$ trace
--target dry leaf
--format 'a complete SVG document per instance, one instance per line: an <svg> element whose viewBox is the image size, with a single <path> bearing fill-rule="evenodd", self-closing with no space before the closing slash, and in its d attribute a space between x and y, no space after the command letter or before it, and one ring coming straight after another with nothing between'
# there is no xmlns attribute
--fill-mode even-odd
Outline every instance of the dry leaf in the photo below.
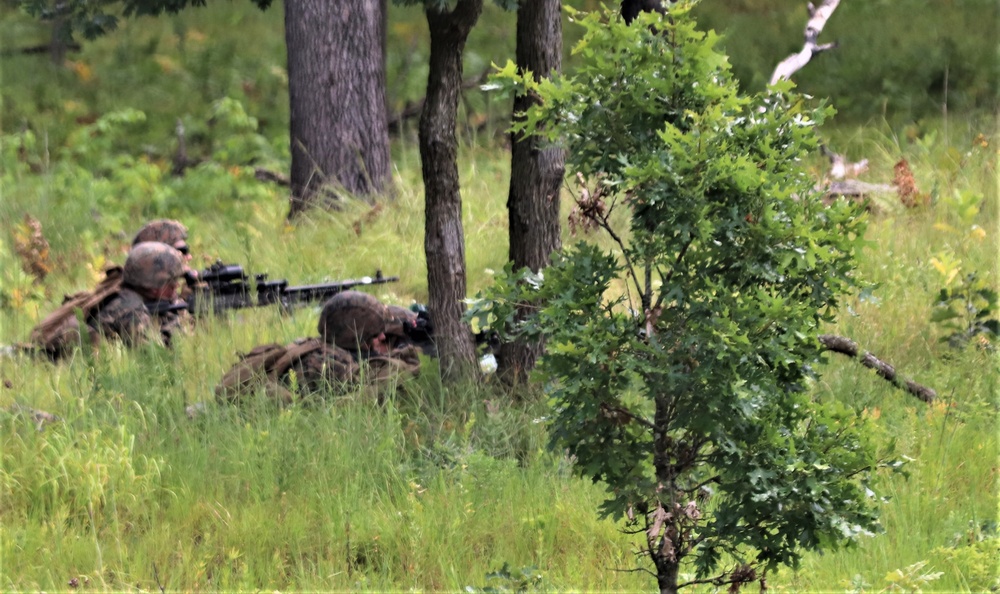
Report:
<svg viewBox="0 0 1000 594"><path fill-rule="evenodd" d="M43 236L40 222L29 214L25 214L23 223L15 227L14 236L15 250L20 258L22 267L26 273L33 275L39 281L43 281L51 269L49 262L49 243Z"/></svg>

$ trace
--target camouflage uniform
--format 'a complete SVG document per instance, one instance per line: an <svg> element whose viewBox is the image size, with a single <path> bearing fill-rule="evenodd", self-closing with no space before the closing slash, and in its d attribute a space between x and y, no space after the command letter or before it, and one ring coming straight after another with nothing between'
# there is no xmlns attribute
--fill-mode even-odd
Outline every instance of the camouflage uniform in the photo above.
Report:
<svg viewBox="0 0 1000 594"><path fill-rule="evenodd" d="M105 279L92 291L67 296L63 304L32 330L31 339L33 345L54 360L64 357L83 341L79 320L84 320L89 345L96 346L100 337L116 337L132 346L149 338L153 328L158 327L165 342L169 344L170 333L181 317L177 314L168 314L154 323L142 294L151 289L157 289L177 279L183 270L183 262L180 254L174 249L159 243L137 245L130 254L124 267L115 267L108 270Z"/></svg>
<svg viewBox="0 0 1000 594"><path fill-rule="evenodd" d="M340 391L345 385L355 382L359 368L347 352L327 344L316 338L302 338L284 346L277 344L261 345L240 356L240 360L225 374L215 389L216 396L221 402L237 403L244 397L260 389L271 398L283 404L288 404L296 400L296 389L299 396L306 396L327 391Z"/></svg>
<svg viewBox="0 0 1000 594"><path fill-rule="evenodd" d="M180 251L186 260L191 258L187 242L188 232L186 227L178 221L170 219L158 219L149 222L138 231L132 242L133 246L139 243L152 241L166 244ZM189 302L198 290L206 288L205 284L198 281L197 274L190 270L185 270L186 285L181 289L180 297Z"/></svg>
<svg viewBox="0 0 1000 594"><path fill-rule="evenodd" d="M259 346L246 354L223 377L216 389L216 395L221 401L236 402L247 393L261 389L270 397L284 403L290 403L295 397L290 389L297 388L299 395L341 391L360 384L374 391L379 401L383 399L385 391L419 372L419 358L415 349L407 347L382 355L373 354L369 348L373 340L382 335L390 318L386 307L370 295L348 290L334 297L325 304L319 322L320 338L299 339L284 347L276 344Z"/></svg>
<svg viewBox="0 0 1000 594"><path fill-rule="evenodd" d="M346 291L331 298L324 306L319 322L319 331L324 340L348 351L361 368L360 380L375 391L380 401L384 399L386 393L408 378L419 375L420 363L417 349L411 345L391 340L390 332L398 339L403 332L401 325L412 321L403 308L389 308L370 295L355 291ZM378 353L372 349L374 340L383 334L388 352Z"/></svg>
<svg viewBox="0 0 1000 594"><path fill-rule="evenodd" d="M425 315L400 306L390 305L386 307L390 316L385 329L387 342L393 350L412 345L423 354L429 357L437 357L436 347L432 337L433 330L429 320Z"/></svg>
<svg viewBox="0 0 1000 594"><path fill-rule="evenodd" d="M95 328L102 336L116 336L129 346L141 343L151 338L153 329L158 328L162 341L169 347L172 335L180 325L182 316L178 313L168 313L161 315L154 321L147 306L151 300L143 296L152 290L156 290L180 279L184 273L183 257L179 252L168 245L156 242L142 242L133 246L124 266L121 288L118 293L102 303L88 318L88 324Z"/></svg>

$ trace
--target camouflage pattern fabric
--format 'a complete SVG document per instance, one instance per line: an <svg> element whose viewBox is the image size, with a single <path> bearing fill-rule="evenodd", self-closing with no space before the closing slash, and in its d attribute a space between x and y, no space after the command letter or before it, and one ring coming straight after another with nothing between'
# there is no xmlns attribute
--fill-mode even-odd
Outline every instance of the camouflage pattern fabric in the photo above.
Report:
<svg viewBox="0 0 1000 594"><path fill-rule="evenodd" d="M123 271L121 267L112 267L105 272L105 277L93 291L85 291L65 296L63 304L47 316L32 331L30 337L31 345L47 354L52 360L57 360L68 354L81 343L81 336L78 315L87 320L94 309L111 296L118 293L121 287ZM89 332L92 345L97 337L96 332Z"/></svg>
<svg viewBox="0 0 1000 594"><path fill-rule="evenodd" d="M389 304L386 308L388 316L384 332L390 345L394 346L404 345L409 343L409 337L407 333L407 328L413 329L417 323L417 314L404 307Z"/></svg>
<svg viewBox="0 0 1000 594"><path fill-rule="evenodd" d="M384 304L371 295L357 291L345 291L334 296L324 304L318 326L319 335L328 343L350 350L366 344L384 332L389 315Z"/></svg>
<svg viewBox="0 0 1000 594"><path fill-rule="evenodd" d="M169 219L158 219L148 223L139 230L132 241L133 246L139 243L146 242L159 242L174 247L179 243L186 243L188 232L186 227L178 221Z"/></svg>
<svg viewBox="0 0 1000 594"><path fill-rule="evenodd" d="M364 391L369 394L381 404L400 391L405 391L408 380L418 377L420 370L419 349L411 345L395 348L385 355L374 355L360 359L360 366L359 383Z"/></svg>
<svg viewBox="0 0 1000 594"><path fill-rule="evenodd" d="M404 307L395 305L387 305L387 311L389 316L385 328L386 342L391 348L396 349L411 345L416 347L425 355L431 357L437 357L436 346L431 337L431 330L426 326L420 326L422 321L418 313Z"/></svg>
<svg viewBox="0 0 1000 594"><path fill-rule="evenodd" d="M289 404L295 400L296 393L301 396L341 392L355 381L358 375L358 366L348 352L335 346L326 344L318 338L303 338L284 346L273 343L256 347L244 356L225 374L215 390L217 398L222 402L237 403L244 397L260 389L271 398L282 404Z"/></svg>
<svg viewBox="0 0 1000 594"><path fill-rule="evenodd" d="M216 389L217 398L226 402L237 402L245 395L263 389L267 395L285 404L292 402L295 396L340 393L359 388L382 402L408 379L417 376L420 368L419 351L411 345L402 346L382 355L374 355L370 349L385 331L394 332L404 338L403 324L410 323L415 317L407 309L392 315L386 307L372 295L354 291L346 291L331 298L323 307L318 326L321 337L299 339L286 346L274 344L258 346L244 356L225 374Z"/></svg>
<svg viewBox="0 0 1000 594"><path fill-rule="evenodd" d="M165 244L157 242L142 242L132 247L124 265L123 284L142 289L158 289L184 276L184 263L183 256L175 249Z"/></svg>
<svg viewBox="0 0 1000 594"><path fill-rule="evenodd" d="M88 321L88 325L92 326L102 337L116 337L122 340L127 346L134 346L143 343L148 339L154 324L142 297L137 293L129 289L123 288L99 307Z"/></svg>
<svg viewBox="0 0 1000 594"><path fill-rule="evenodd" d="M269 373L274 369L274 364L286 354L287 350L284 346L274 343L257 346L246 354L239 354L239 360L224 375L215 389L216 398L221 402L236 403L245 395L252 394L255 390L265 387L269 384ZM274 391L271 395L281 402L291 402L293 396L285 391Z"/></svg>
<svg viewBox="0 0 1000 594"><path fill-rule="evenodd" d="M280 379L287 388L297 384L300 394L341 393L358 379L359 366L348 352L341 348L323 343L317 339L310 339L320 343L319 347L301 356L288 355L288 367L281 372ZM277 367L282 368L285 361L280 361Z"/></svg>

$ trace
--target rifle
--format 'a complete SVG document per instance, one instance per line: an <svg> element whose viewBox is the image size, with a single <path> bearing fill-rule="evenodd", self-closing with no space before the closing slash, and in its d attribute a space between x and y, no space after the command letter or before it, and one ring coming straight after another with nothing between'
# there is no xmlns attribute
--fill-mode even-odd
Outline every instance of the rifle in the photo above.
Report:
<svg viewBox="0 0 1000 594"><path fill-rule="evenodd" d="M155 301L148 301L143 304L152 316L163 316L170 313L176 313L182 311L191 311L191 304L182 300L174 301L159 300Z"/></svg>
<svg viewBox="0 0 1000 594"><path fill-rule="evenodd" d="M305 302L324 301L341 292L361 286L398 282L399 276L385 277L380 270L376 270L375 276L320 284L290 286L287 280L268 280L268 274L249 275L240 264L228 264L219 261L198 274L197 280L201 283L193 287L194 292L189 301L187 309L197 314L210 310L218 313L226 310L279 304L286 309ZM188 278L189 286L193 279Z"/></svg>

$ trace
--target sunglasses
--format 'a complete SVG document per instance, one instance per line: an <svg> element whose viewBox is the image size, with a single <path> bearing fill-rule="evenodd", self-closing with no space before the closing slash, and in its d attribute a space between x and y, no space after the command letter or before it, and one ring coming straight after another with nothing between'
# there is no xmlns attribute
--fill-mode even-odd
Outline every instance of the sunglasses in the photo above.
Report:
<svg viewBox="0 0 1000 594"><path fill-rule="evenodd" d="M186 243L182 245L178 247L179 246L174 246L175 249L183 255L187 256L190 252L189 246Z"/></svg>

